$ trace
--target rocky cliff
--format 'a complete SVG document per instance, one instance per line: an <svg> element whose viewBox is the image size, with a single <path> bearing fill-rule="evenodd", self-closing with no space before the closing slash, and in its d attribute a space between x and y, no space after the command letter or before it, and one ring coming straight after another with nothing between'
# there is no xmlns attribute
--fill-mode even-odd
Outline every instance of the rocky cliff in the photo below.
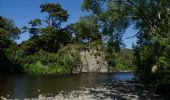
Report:
<svg viewBox="0 0 170 100"><path fill-rule="evenodd" d="M105 59L105 57L102 51L98 51L93 49L85 49L87 50L82 50L80 53L80 58L82 62L81 67L81 72L108 72L108 65Z"/></svg>
<svg viewBox="0 0 170 100"><path fill-rule="evenodd" d="M63 48L58 52L60 56L59 58L60 58L64 65L68 66L68 67L72 74L73 73L90 72L108 72L108 66L105 55L106 55L104 51L102 51L102 46L100 45L96 45L91 47L86 45L82 45L78 44L80 45L68 45Z"/></svg>

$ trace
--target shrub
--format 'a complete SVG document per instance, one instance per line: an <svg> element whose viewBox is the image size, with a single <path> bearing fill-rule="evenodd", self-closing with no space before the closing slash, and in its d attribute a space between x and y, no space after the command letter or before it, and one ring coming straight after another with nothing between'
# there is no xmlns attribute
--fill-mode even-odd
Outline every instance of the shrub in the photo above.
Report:
<svg viewBox="0 0 170 100"><path fill-rule="evenodd" d="M79 49L77 49L78 47L70 45L68 45L64 47L58 51L59 59L58 58L58 63L64 66L68 69L70 73L73 73L73 71L77 70L79 66L80 67L81 66L81 62L79 52L80 47Z"/></svg>
<svg viewBox="0 0 170 100"><path fill-rule="evenodd" d="M24 64L23 71L27 73L36 74L53 74L68 73L72 73L74 71L79 67L80 67L81 61L80 62L79 50L76 49L79 48L72 45L67 45L58 51L58 53L51 53L40 50L40 51L32 55L27 56L24 61Z"/></svg>

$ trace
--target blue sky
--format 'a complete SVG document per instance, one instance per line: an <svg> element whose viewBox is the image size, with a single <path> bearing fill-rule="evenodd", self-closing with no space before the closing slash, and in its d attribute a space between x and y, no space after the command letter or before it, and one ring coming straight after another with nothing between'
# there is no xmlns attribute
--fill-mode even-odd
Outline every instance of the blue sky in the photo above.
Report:
<svg viewBox="0 0 170 100"><path fill-rule="evenodd" d="M38 18L42 19L44 18L44 14L40 13L40 8L39 6L43 3L50 3L48 2L55 3L59 3L63 8L67 10L70 16L69 15L69 20L65 23L62 25L64 26L70 23L73 23L79 20L79 17L84 15L86 14L82 12L80 8L83 1L84 0L0 0L0 15L5 17L10 18L14 20L16 26L20 27L20 28L28 24L28 21L32 20L30 19ZM136 38L128 39L124 39L127 37L133 36L137 31L136 31L131 27L127 29L126 34L125 34L123 39L125 43L127 48L131 48L133 42L134 44L136 40ZM29 34L27 33L21 35L19 40L17 40L18 43L29 38Z"/></svg>

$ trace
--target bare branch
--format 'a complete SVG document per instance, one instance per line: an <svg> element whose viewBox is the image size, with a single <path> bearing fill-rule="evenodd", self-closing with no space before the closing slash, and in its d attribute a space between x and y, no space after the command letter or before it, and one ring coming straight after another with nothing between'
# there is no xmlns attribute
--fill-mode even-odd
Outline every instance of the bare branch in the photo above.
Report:
<svg viewBox="0 0 170 100"><path fill-rule="evenodd" d="M141 30L134 35L130 37L124 38L127 39L134 38L135 37L139 34L141 34L139 33L143 30Z"/></svg>

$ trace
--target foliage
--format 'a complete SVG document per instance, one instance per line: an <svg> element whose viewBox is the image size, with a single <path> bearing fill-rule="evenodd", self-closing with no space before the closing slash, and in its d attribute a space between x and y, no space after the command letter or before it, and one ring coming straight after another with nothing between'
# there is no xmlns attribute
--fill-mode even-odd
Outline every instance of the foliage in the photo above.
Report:
<svg viewBox="0 0 170 100"><path fill-rule="evenodd" d="M10 19L8 19L4 17L0 16L0 39L5 38L13 40L17 38L20 32L19 28L17 28L14 24L14 22Z"/></svg>
<svg viewBox="0 0 170 100"><path fill-rule="evenodd" d="M123 8L120 4L112 0L106 1L108 0L96 0L98 1L90 0L84 0L84 2L82 6L82 9L85 11L90 11L94 13L92 15L96 17L98 22L100 26L100 31L102 32L104 40L108 43L109 48L113 48L114 50L119 51L120 49L123 45L122 41L122 37L125 32L125 30L128 26L130 22L127 20L125 19L127 18L123 16L126 16L128 14L127 9ZM121 12L122 11L124 12Z"/></svg>
<svg viewBox="0 0 170 100"><path fill-rule="evenodd" d="M66 66L70 72L70 73L77 72L75 71L79 68L77 67L81 67L81 63L79 51L78 47L75 45L68 45L64 47L65 48L60 49L58 53L59 55L59 59L58 59L60 64Z"/></svg>
<svg viewBox="0 0 170 100"><path fill-rule="evenodd" d="M7 48L11 43L11 41L12 43L14 39L18 38L18 36L20 33L19 27L18 29L14 24L14 22L10 19L8 19L4 17L0 16L0 52L2 52L4 48Z"/></svg>
<svg viewBox="0 0 170 100"><path fill-rule="evenodd" d="M135 67L134 69L133 60L133 53L131 49L127 49L123 48L119 51L121 52L115 53L117 52L111 53L111 54L106 51L106 59L108 63L109 69L111 71L134 71Z"/></svg>
<svg viewBox="0 0 170 100"><path fill-rule="evenodd" d="M108 63L109 67L114 67L121 70L128 69L133 69L132 60L134 57L134 63L136 66L136 71L143 82L150 83L158 90L169 91L170 77L170 31L170 13L169 0L84 0L82 7L83 11L88 11L92 15L81 17L80 16L80 20L76 23L71 24L61 29L61 23L66 22L69 16L66 10L61 7L60 4L50 3L42 4L40 7L42 13L46 13L46 16L44 20L40 19L34 19L29 22L29 25L22 28L23 32L28 31L32 37L30 39L18 45L14 41L14 39L17 39L20 33L20 29L15 26L13 21L4 17L0 16L0 72L21 72L43 74L50 73L48 74L57 73L71 73L80 66L81 62L79 52L84 49L91 48L105 51L106 55L106 59ZM130 50L126 49L120 49L124 47L122 38L126 30L130 25L134 25L139 32L129 38L137 37L137 44L133 48L134 52ZM155 65L155 72L151 72ZM133 52L135 56L131 56Z"/></svg>
<svg viewBox="0 0 170 100"><path fill-rule="evenodd" d="M32 64L26 65L24 67L24 71L25 73L34 74L42 74L40 75L45 74L61 74L66 73L66 69L62 67L61 66L61 65L54 64L49 66L50 67L45 67L40 63L42 62L37 62L36 64Z"/></svg>
<svg viewBox="0 0 170 100"><path fill-rule="evenodd" d="M168 6L168 1L166 0L165 1L159 0L161 1L155 0L157 1L150 1L149 3L145 2L140 2L140 6L137 8L141 10L142 6L145 11L143 9L141 12L145 17L142 22L140 22L138 21L136 28L138 25L138 29L140 25L141 32L140 30L138 37L137 46L134 48L135 52L136 60L136 64L138 67L137 71L138 71L141 78L147 80L144 82L150 82L154 84L152 85L156 85L156 89L161 90L168 91L168 89L170 89L168 86L170 78L169 75L169 60L167 59L170 59L169 54L169 44L170 46L169 37L169 33L170 31L168 27L170 27L170 25L168 24L170 21ZM157 66L157 68L156 73L152 73L151 70L154 67L152 66ZM145 79L147 78L148 80Z"/></svg>
<svg viewBox="0 0 170 100"><path fill-rule="evenodd" d="M59 58L58 54L54 53L51 53L40 50L40 51L32 55L27 56L23 61L23 71L27 73L38 74L53 74L66 73L67 71L67 67L69 66L64 66L61 64L60 64L58 60Z"/></svg>
<svg viewBox="0 0 170 100"><path fill-rule="evenodd" d="M38 74L51 74L68 73L73 73L73 71L77 69L78 66L79 68L81 63L80 59L78 49L72 47L75 47L71 45L68 45L58 51L58 53L52 53L41 50L37 52L34 54L26 56L23 61L22 60L23 71L27 73Z"/></svg>
<svg viewBox="0 0 170 100"><path fill-rule="evenodd" d="M8 19L4 17L0 16L0 73L11 72L13 72L15 68L15 65L13 69L11 66L13 65L13 62L11 62L8 56L10 56L10 54L6 53L6 49L10 47L11 46L16 46L16 45L13 40L17 38L18 38L18 36L20 33L19 27L18 29L14 24L14 22L10 19Z"/></svg>
<svg viewBox="0 0 170 100"><path fill-rule="evenodd" d="M68 14L66 10L62 9L62 8L59 4L49 3L45 3L47 4L43 4L39 7L41 8L41 12L46 12L48 15L47 19L45 21L49 27L53 26L54 27L59 27L61 23L62 22L63 22L67 21L68 17Z"/></svg>
<svg viewBox="0 0 170 100"><path fill-rule="evenodd" d="M99 31L99 27L96 17L92 16L83 16L85 17L80 17L80 19L76 25L76 31L75 35L77 39L78 42L87 43L97 41L101 41L102 37L100 32Z"/></svg>
<svg viewBox="0 0 170 100"><path fill-rule="evenodd" d="M137 36L138 39L136 47L135 45L134 47L135 61L137 68L137 72L142 80L146 82L154 83L152 84L158 86L157 88L161 89L159 88L165 89L165 85L168 88L166 88L168 91L169 87L167 84L169 84L169 79L170 81L169 74L169 58L170 60L169 53L169 47L170 41L169 43L170 23L170 15L169 0L96 0L98 1L92 0L84 0L84 4L83 4L82 8L87 11L92 11L94 15L99 17L99 21L103 22L103 30L107 33L112 33L110 34L117 33L114 35L110 35L110 39L116 41L118 42L116 43L122 43L117 40L121 40L121 37L123 33L124 35L124 30L130 25L134 25L137 30L139 30L140 31L131 37L133 37ZM155 74L152 73L151 70L153 66L157 66L157 69ZM115 42L111 43L112 44ZM160 84L162 85L157 85Z"/></svg>
<svg viewBox="0 0 170 100"><path fill-rule="evenodd" d="M59 48L65 45L70 42L71 35L70 34L67 30L67 28L65 28L61 29L60 27L62 22L68 21L67 20L69 15L68 15L67 11L63 9L60 5L61 4L49 3L45 3L47 4L43 4L40 6L42 14L43 13L47 13L47 16L45 20L38 19L34 19L29 22L29 26L27 26L23 27L23 32L27 31L31 34L31 38L26 42L27 45L27 42L32 44L33 47L30 46L29 48L33 48L31 50L32 53L37 52L37 49L39 50L42 49L45 51L52 52L57 52ZM22 44L25 45L25 43ZM36 49L34 49L35 47Z"/></svg>
<svg viewBox="0 0 170 100"><path fill-rule="evenodd" d="M133 57L134 59L133 55L133 51L130 49L121 49L121 51L117 54L116 61L116 69L121 70L129 70L134 71L135 67L133 61Z"/></svg>

